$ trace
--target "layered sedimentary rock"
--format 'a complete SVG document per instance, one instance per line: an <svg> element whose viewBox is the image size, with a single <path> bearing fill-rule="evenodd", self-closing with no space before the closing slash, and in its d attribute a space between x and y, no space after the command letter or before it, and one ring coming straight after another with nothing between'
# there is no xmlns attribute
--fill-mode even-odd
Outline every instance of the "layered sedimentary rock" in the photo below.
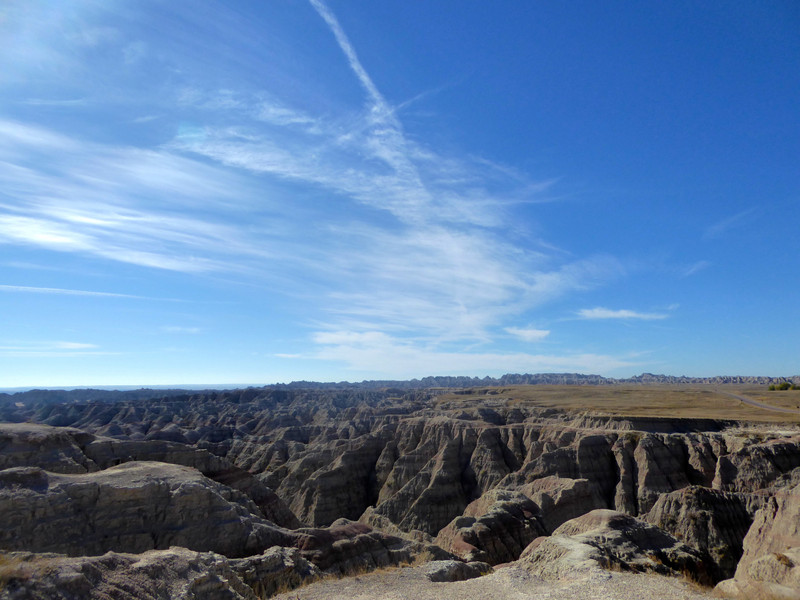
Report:
<svg viewBox="0 0 800 600"><path fill-rule="evenodd" d="M24 423L20 424L0 423L0 470L14 467L29 466L38 466L54 473L84 473L100 469L83 451L82 444L95 437L74 428L56 428L48 426Z"/></svg>
<svg viewBox="0 0 800 600"><path fill-rule="evenodd" d="M377 391L315 393L306 391L246 390L235 393L211 393L165 399L160 403L132 402L40 407L28 418L71 425L96 434L117 436L117 440L100 439L76 444L99 469L124 460L159 460L193 466L212 477L227 468L213 460L223 460L275 491L305 526L324 526L341 517L357 520L369 507L403 531L421 530L433 536L482 494L496 487L514 489L548 478L585 480L591 498L584 497L584 506L613 508L634 515L647 513L660 495L693 485L714 486L723 491L755 491L800 463L800 440L761 441L722 432L715 422L647 419L571 418L557 411L499 404L489 407L465 403L437 406L433 397L418 393L399 398ZM760 445L786 460L756 480L746 474L764 471L759 465L747 466L749 448Z"/></svg>
<svg viewBox="0 0 800 600"><path fill-rule="evenodd" d="M129 462L101 471L85 474L55 474L33 467L17 467L0 471L0 549L76 555L103 555L107 552L141 552L178 546L194 551L209 551L231 558L256 557L269 548L296 549L301 557L327 573L345 573L410 562L419 554L447 560L454 557L437 547L386 534L365 525L341 520L327 528L284 529L260 517L254 503L243 493L207 478L193 468L154 462ZM260 562L252 568L263 570Z"/></svg>
<svg viewBox="0 0 800 600"><path fill-rule="evenodd" d="M303 556L326 572L344 574L356 571L365 571L396 564L413 562L415 556L423 555L442 560L448 560L456 557L431 544L418 543L377 531L364 524L342 519L326 528L307 528L296 530L294 534L293 546L299 548Z"/></svg>
<svg viewBox="0 0 800 600"><path fill-rule="evenodd" d="M723 492L699 486L691 486L681 490L662 495L644 519L668 532L692 547L708 555L715 566L714 578L718 580L732 577L741 556L743 541L753 522L754 513L766 502L767 496Z"/></svg>
<svg viewBox="0 0 800 600"><path fill-rule="evenodd" d="M37 554L21 552L0 554L0 579L3 583L2 596L9 598L23 598L27 600L71 600L77 598L113 598L117 600L141 600L145 598L196 598L206 600L255 600L318 578L322 575L321 571L303 558L298 550L274 547L259 555L241 559L230 559L214 553L200 553L182 548L148 551L141 554L107 553L101 556L76 558L55 554Z"/></svg>
<svg viewBox="0 0 800 600"><path fill-rule="evenodd" d="M752 444L720 457L717 463L712 487L725 491L752 492L769 487L774 481L800 467L800 435L791 437L774 439Z"/></svg>
<svg viewBox="0 0 800 600"><path fill-rule="evenodd" d="M662 530L625 514L605 509L598 509L567 522L554 531L553 536L537 538L523 553L519 561L536 575L546 578L560 578L577 571L595 568L615 568L634 571L667 574L687 574L702 581L706 576L706 566L701 555Z"/></svg>
<svg viewBox="0 0 800 600"><path fill-rule="evenodd" d="M209 550L231 557L259 554L270 546L291 546L291 536L273 524L254 515L257 509L245 495L211 480L191 468L155 462L130 462L101 471L85 474L55 474L33 467L20 467L0 471L0 548L61 553L71 555L99 555L108 551L141 552L153 549L164 549L174 545L201 551Z"/></svg>
<svg viewBox="0 0 800 600"><path fill-rule="evenodd" d="M766 500L762 508L756 512L753 523L744 540L744 550L733 579L718 584L718 592L723 595L741 598L761 597L800 598L800 486L780 490Z"/></svg>
<svg viewBox="0 0 800 600"><path fill-rule="evenodd" d="M468 393L442 400L437 391L404 393L396 390L257 390L253 389L111 403L38 404L13 408L14 417L58 426L20 424L0 427L0 467L15 468L1 475L9 498L15 494L40 507L41 531L28 521L23 536L45 539L59 522L61 511L80 524L109 498L121 504L117 522L131 518L126 496L136 497L135 485L125 493L107 490L104 484L120 472L135 474L144 460L193 472L197 479L174 485L163 480L147 488L162 512L139 516L161 528L114 534L104 542L90 526L72 531L75 537L86 536L93 550L141 551L177 543L236 556L262 552L265 543L297 548L302 555L327 571L346 571L402 562L430 549L433 540L463 558L499 563L517 559L522 549L537 536L555 535L534 545L539 555L551 557L577 544L594 557L603 534L622 549L635 542L622 540L620 529L636 531L628 521L606 520L612 534L565 533L564 524L596 509L610 509L654 523L692 547L713 577L730 576L743 547L742 540L759 504L800 483L800 435L729 427L728 423L706 420L580 416L518 403L497 392L475 402ZM188 516L169 511L183 494L209 499L207 523L214 524L214 510L231 511L237 518L220 518L219 536L233 523L243 531L229 534L231 547L197 546ZM639 564L636 559L619 552L603 564ZM50 542L32 547L68 553L84 552ZM55 512L46 496L75 508ZM770 550L750 561L754 564L777 552L794 559L782 550ZM130 534L131 545L102 545ZM111 511L100 508L101 523L113 523ZM10 502L10 514L24 520L19 507ZM9 540L7 548L31 549Z"/></svg>
<svg viewBox="0 0 800 600"><path fill-rule="evenodd" d="M154 440L145 441L123 440L95 436L77 429L22 423L18 424L0 424L0 467L37 467L53 473L86 473L98 471L127 462L136 461L158 462L185 466L194 468L213 480L243 492L258 506L257 514L281 526L295 528L300 526L300 522L279 497L270 489L250 473L232 464L226 459L186 444Z"/></svg>
<svg viewBox="0 0 800 600"><path fill-rule="evenodd" d="M535 538L546 534L539 507L529 498L519 492L497 489L488 492L466 507L463 516L456 518L439 531L435 541L441 547L468 561L479 561L494 564L506 563L517 559L526 546Z"/></svg>
<svg viewBox="0 0 800 600"><path fill-rule="evenodd" d="M591 484L588 479L570 479L553 476L546 476L520 487L519 491L534 501L541 511L541 519L547 533L551 533L563 523L598 508L603 508L608 505L595 493Z"/></svg>

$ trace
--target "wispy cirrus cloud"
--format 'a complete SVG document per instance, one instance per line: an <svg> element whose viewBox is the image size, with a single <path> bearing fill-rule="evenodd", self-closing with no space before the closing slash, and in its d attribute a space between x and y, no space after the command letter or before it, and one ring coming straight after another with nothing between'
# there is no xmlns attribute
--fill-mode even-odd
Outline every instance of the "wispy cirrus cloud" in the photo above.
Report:
<svg viewBox="0 0 800 600"><path fill-rule="evenodd" d="M39 357L74 357L107 355L115 353L100 350L95 344L66 341L44 341L40 342L10 343L0 344L0 356L24 358Z"/></svg>
<svg viewBox="0 0 800 600"><path fill-rule="evenodd" d="M634 320L658 320L665 319L669 316L664 313L649 313L641 312L625 309L617 309L617 310L600 307L588 309L582 309L577 312L578 317L582 319L592 320L609 319Z"/></svg>
<svg viewBox="0 0 800 600"><path fill-rule="evenodd" d="M55 150L65 151L73 149L76 145L70 137L38 126L7 120L0 120L0 155L9 158L19 158L17 152L22 148L31 148L50 151Z"/></svg>
<svg viewBox="0 0 800 600"><path fill-rule="evenodd" d="M317 187L332 192L331 202L347 204L352 215L352 202L390 214L396 220L388 225L357 217L328 226L330 246L325 261L329 274L339 282L338 290L328 293L331 321L347 327L375 326L382 330L428 331L428 335L442 339L471 338L487 340L489 330L524 308L540 305L570 291L589 288L619 276L625 269L613 257L591 257L565 262L547 253L524 249L508 237L510 203L534 199L555 182L532 182L521 173L481 158L445 156L407 139L397 112L379 91L331 10L320 0L311 3L327 24L357 80L366 93L366 110L333 119L313 117L270 96L268 104L227 91L220 94L221 103L210 101L207 94L196 91L184 98L197 107L223 107L268 123L268 132L251 122L235 128L206 127L177 136L169 147L252 172Z"/></svg>
<svg viewBox="0 0 800 600"><path fill-rule="evenodd" d="M161 328L162 332L173 334L186 334L195 335L201 333L202 329L198 327L176 326L165 326Z"/></svg>
<svg viewBox="0 0 800 600"><path fill-rule="evenodd" d="M506 332L527 342L537 342L543 340L550 335L550 330L546 330L530 328L508 327L504 329Z"/></svg>
<svg viewBox="0 0 800 600"><path fill-rule="evenodd" d="M191 273L241 271L256 263L274 256L268 245L254 243L253 233L243 233L240 222L256 201L254 188L233 173L164 151L111 146L81 141L40 127L0 120L0 145L0 179L4 192L0 200L0 243L32 246L60 252L78 253L147 267Z"/></svg>
<svg viewBox="0 0 800 600"><path fill-rule="evenodd" d="M750 208L745 210L741 211L722 219L707 227L703 234L703 238L708 240L718 238L724 235L730 229L743 225L747 217L753 214L757 210L754 208Z"/></svg>
<svg viewBox="0 0 800 600"><path fill-rule="evenodd" d="M32 106L61 107L69 108L88 105L89 101L85 98L64 99L31 98L21 102L24 104Z"/></svg>
<svg viewBox="0 0 800 600"><path fill-rule="evenodd" d="M704 260L700 260L690 265L684 269L680 274L683 277L689 277L697 273L706 269L712 265L711 261Z"/></svg>
<svg viewBox="0 0 800 600"><path fill-rule="evenodd" d="M318 352L304 356L308 359L342 362L347 369L361 373L383 373L392 378L403 378L418 377L420 373L459 374L521 372L569 372L600 373L637 366L636 358L587 353L559 355L517 353L450 351L427 345L422 341L401 340L381 332L373 331L356 332L344 331L329 331L316 334L315 340L321 347Z"/></svg>
<svg viewBox="0 0 800 600"><path fill-rule="evenodd" d="M529 342L542 340L546 332L514 323L519 315L572 292L590 289L625 275L625 267L614 256L574 256L553 249L543 240L519 239L514 210L521 204L547 199L555 179L534 180L516 169L480 157L440 152L404 130L402 106L393 106L379 90L332 11L322 0L311 0L364 94L364 105L338 111L293 103L277 89L255 89L232 77L226 89L203 88L195 81L174 86L181 117L177 122L166 105L150 104L135 107L137 125L158 128L164 143L147 147L86 141L83 137L11 120L0 121L0 242L203 277L222 275L238 283L268 287L303 301L306 326L312 331L351 331L354 335L379 333L390 338L343 343L315 336L322 357L347 348L353 365L368 357L358 349L366 345L411 356L413 347L443 367L452 363L459 352L441 350L439 344L486 343L511 335ZM509 362L534 368L625 364L623 358L518 356ZM155 38L144 47L100 35L93 44L114 43L131 69L140 60L155 61L160 52ZM479 355L499 366L503 355ZM179 78L179 68L170 68L170 80Z"/></svg>

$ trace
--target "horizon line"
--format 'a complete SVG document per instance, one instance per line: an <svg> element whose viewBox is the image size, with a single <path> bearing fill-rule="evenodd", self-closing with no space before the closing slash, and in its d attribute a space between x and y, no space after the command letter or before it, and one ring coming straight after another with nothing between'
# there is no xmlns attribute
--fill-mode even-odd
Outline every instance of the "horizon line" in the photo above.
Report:
<svg viewBox="0 0 800 600"><path fill-rule="evenodd" d="M0 387L0 394L18 393L37 390L44 391L64 391L87 390L115 391L158 390L227 390L308 384L318 386L323 385L360 385L372 383L403 383L418 382L429 379L461 378L479 380L499 380L506 377L567 376L576 376L586 378L594 378L614 382L624 382L648 377L701 380L711 380L721 378L732 378L776 380L792 380L800 378L800 374L792 375L721 375L703 376L656 374L646 372L628 377L610 377L597 374L573 372L539 372L537 373L506 373L498 377L491 376L451 375L430 375L417 378L395 379L384 378L380 379L366 379L359 381L340 380L336 381L294 380L287 382L253 383L226 383L202 384L198 383L168 384L92 384L43 386L39 385L29 385Z"/></svg>

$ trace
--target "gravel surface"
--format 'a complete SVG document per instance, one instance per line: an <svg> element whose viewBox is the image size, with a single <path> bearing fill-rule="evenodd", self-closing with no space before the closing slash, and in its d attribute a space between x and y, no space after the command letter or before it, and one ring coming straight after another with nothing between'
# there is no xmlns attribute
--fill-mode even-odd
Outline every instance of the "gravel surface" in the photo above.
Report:
<svg viewBox="0 0 800 600"><path fill-rule="evenodd" d="M333 599L366 600L566 600L707 600L712 597L710 590L704 590L681 579L654 575L612 572L595 569L558 581L546 581L533 576L524 569L514 566L499 568L492 574L467 581L447 583L434 583L426 579L423 566L392 569L348 578L324 580L274 597L283 600L328 600Z"/></svg>

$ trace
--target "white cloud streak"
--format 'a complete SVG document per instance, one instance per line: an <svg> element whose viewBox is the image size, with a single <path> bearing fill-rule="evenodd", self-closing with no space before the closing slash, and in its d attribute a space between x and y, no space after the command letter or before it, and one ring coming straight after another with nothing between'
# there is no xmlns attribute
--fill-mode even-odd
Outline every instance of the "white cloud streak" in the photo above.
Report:
<svg viewBox="0 0 800 600"><path fill-rule="evenodd" d="M362 332L331 331L317 333L314 340L323 347L316 353L305 358L342 362L348 369L369 377L369 373L384 374L380 377L397 378L419 377L420 373L447 375L473 375L477 373L530 372L562 372L607 373L617 369L634 367L638 364L627 358L587 353L560 355L513 353L446 351L410 341L403 341L380 332L372 331Z"/></svg>
<svg viewBox="0 0 800 600"><path fill-rule="evenodd" d="M145 299L149 300L154 298L148 298L143 296L106 292L58 288L38 287L10 285L0 285L0 292L23 293L28 293L52 295L84 296L93 297L115 298L136 299Z"/></svg>
<svg viewBox="0 0 800 600"><path fill-rule="evenodd" d="M661 313L644 313L626 309L614 310L600 307L589 309L583 309L578 311L578 317L582 319L594 320L618 319L623 320L659 320L666 319L668 315Z"/></svg>
<svg viewBox="0 0 800 600"><path fill-rule="evenodd" d="M681 274L682 277L689 277L701 271L706 269L713 264L709 261L705 260L701 260L692 264L685 268Z"/></svg>
<svg viewBox="0 0 800 600"><path fill-rule="evenodd" d="M162 332L173 334L186 334L195 335L201 333L201 328L197 327L175 326L165 326L161 328Z"/></svg>
<svg viewBox="0 0 800 600"><path fill-rule="evenodd" d="M0 199L0 243L32 246L55 251L77 253L153 268L192 273L245 271L257 263L275 256L267 245L255 243L250 234L244 234L238 221L255 204L255 190L234 174L168 152L106 146L79 141L38 127L0 120L0 180L4 194ZM36 167L38 162L48 164L47 170Z"/></svg>
<svg viewBox="0 0 800 600"><path fill-rule="evenodd" d="M702 237L707 240L720 238L730 229L744 224L744 219L755 212L756 208L750 208L729 216L713 224L706 229Z"/></svg>
<svg viewBox="0 0 800 600"><path fill-rule="evenodd" d="M336 18L328 8L325 3L320 0L310 0L310 2L315 9L325 21L334 35L339 46L347 58L349 65L356 75L359 81L367 92L377 109L385 115L391 113L388 106L383 97L363 67L353 47Z"/></svg>
<svg viewBox="0 0 800 600"><path fill-rule="evenodd" d="M0 344L0 356L12 358L60 357L73 357L109 355L114 353L99 350L95 344L65 341L44 341L42 342L10 343Z"/></svg>
<svg viewBox="0 0 800 600"><path fill-rule="evenodd" d="M78 106L83 106L89 103L86 98L66 99L54 99L32 98L21 102L24 104L32 106L64 107L72 108Z"/></svg>
<svg viewBox="0 0 800 600"><path fill-rule="evenodd" d="M505 328L506 332L527 342L538 342L543 340L550 335L550 330L535 329L527 328L529 329L514 327L509 327Z"/></svg>

